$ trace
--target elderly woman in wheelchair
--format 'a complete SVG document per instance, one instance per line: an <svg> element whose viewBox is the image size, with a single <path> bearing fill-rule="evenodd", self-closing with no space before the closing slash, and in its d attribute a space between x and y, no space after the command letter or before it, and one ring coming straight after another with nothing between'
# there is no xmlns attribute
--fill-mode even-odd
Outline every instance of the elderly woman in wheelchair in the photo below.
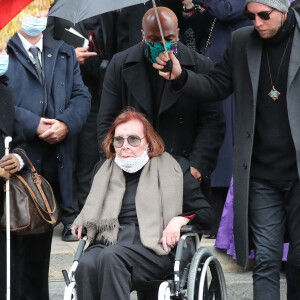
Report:
<svg viewBox="0 0 300 300"><path fill-rule="evenodd" d="M164 151L163 141L143 115L129 109L121 113L113 123L103 144L108 159L101 166L95 174L91 190L84 207L72 226L72 233L79 239L82 235L83 228L85 228L90 245L81 257L75 275L78 300L100 299L105 300L129 300L131 291L140 282L147 282L153 280L163 280L171 272L174 262L174 251L179 240L182 226L193 224L200 229L208 229L214 221L214 212L204 197L199 184L190 173L190 167L187 160L183 158L174 158ZM157 299L157 289L155 293L139 294L139 299Z"/></svg>

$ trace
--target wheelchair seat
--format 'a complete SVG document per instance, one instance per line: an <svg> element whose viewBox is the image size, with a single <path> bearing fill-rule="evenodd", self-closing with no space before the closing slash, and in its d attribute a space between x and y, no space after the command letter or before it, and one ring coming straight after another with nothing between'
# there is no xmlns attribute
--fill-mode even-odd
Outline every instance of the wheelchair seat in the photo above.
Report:
<svg viewBox="0 0 300 300"><path fill-rule="evenodd" d="M184 299L189 300L227 300L227 294L225 280L221 266L219 262L209 249L200 247L200 239L199 232L196 227L188 225L181 228L181 237L174 252L175 259L173 271L163 280L155 280L147 282L141 282L134 285L132 290L143 292L158 290L158 300ZM86 243L87 237L83 237L80 242L76 252L73 264L69 273L64 269L63 272L66 284L64 298L64 300L77 300L76 285L74 274Z"/></svg>

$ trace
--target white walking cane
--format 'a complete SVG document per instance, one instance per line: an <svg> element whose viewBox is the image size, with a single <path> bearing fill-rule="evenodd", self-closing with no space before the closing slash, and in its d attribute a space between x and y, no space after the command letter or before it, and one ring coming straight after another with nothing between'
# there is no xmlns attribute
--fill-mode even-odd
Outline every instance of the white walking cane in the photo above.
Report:
<svg viewBox="0 0 300 300"><path fill-rule="evenodd" d="M10 268L10 259L11 261L10 254L10 245L11 241L10 232L10 191L9 178L6 182L6 244L7 264L7 285L6 294L7 292L6 300L10 300L10 292L11 288L10 283L11 279ZM12 140L13 139L9 136L5 138L5 155L9 155L9 145Z"/></svg>

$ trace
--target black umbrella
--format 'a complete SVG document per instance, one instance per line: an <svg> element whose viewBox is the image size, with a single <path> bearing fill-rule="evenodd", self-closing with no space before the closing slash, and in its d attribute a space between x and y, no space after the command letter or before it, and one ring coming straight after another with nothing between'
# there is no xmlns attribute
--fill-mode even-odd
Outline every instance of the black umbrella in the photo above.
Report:
<svg viewBox="0 0 300 300"><path fill-rule="evenodd" d="M70 21L75 24L83 20L94 16L126 7L134 5L148 2L150 0L56 0L56 1L52 8L50 9L49 16L62 18ZM169 59L168 52L166 46L163 32L158 14L156 5L155 0L152 0L153 6L155 10L156 17L160 31L161 36L163 45L165 50L165 54ZM171 60L169 60L165 69L161 70L162 71L168 72L171 70L172 66Z"/></svg>
<svg viewBox="0 0 300 300"><path fill-rule="evenodd" d="M134 5L148 2L150 0L56 0L56 1L52 8L50 9L49 16L57 17L65 19L70 21L75 24L83 20L94 16L126 7Z"/></svg>

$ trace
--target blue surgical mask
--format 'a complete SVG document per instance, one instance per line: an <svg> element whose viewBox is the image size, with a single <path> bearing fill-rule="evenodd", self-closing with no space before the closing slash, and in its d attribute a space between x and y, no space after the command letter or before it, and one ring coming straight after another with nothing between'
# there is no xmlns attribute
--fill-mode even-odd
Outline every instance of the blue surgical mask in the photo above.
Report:
<svg viewBox="0 0 300 300"><path fill-rule="evenodd" d="M145 54L148 59L151 63L155 63L156 61L156 57L158 57L160 53L166 52L162 43L156 42L150 43L146 41L145 44L146 45ZM178 43L176 42L166 42L166 47L168 51L173 51L176 56L177 54L177 47Z"/></svg>
<svg viewBox="0 0 300 300"><path fill-rule="evenodd" d="M4 75L7 71L8 69L9 59L9 55L0 55L0 76Z"/></svg>
<svg viewBox="0 0 300 300"><path fill-rule="evenodd" d="M41 18L34 17L30 15L24 15L22 18L22 29L27 35L32 36L38 36L41 32L45 30L47 23L47 17L39 17Z"/></svg>

